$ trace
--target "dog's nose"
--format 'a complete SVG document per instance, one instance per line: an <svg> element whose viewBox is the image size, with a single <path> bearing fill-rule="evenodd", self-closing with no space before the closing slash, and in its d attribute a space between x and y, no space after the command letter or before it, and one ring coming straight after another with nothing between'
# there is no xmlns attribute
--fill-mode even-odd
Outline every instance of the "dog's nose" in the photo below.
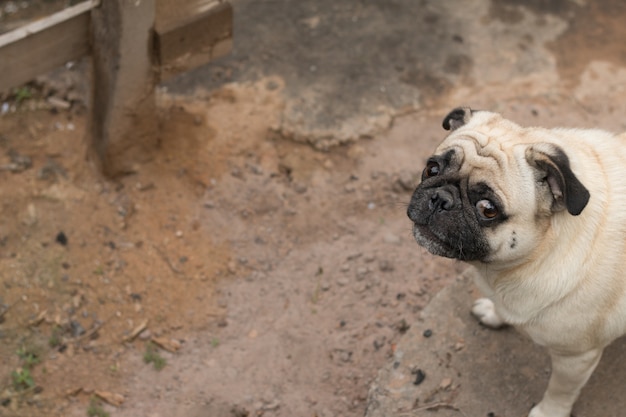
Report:
<svg viewBox="0 0 626 417"><path fill-rule="evenodd" d="M454 195L449 191L445 189L438 189L433 194L429 203L429 207L431 211L448 211L454 208L455 205L454 200Z"/></svg>

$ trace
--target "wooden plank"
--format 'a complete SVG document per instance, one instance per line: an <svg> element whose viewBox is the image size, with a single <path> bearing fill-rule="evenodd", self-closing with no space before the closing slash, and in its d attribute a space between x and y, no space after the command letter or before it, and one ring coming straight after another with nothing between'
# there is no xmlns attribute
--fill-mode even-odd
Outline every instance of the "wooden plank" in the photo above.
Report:
<svg viewBox="0 0 626 417"><path fill-rule="evenodd" d="M89 0L64 9L42 19L37 20L9 32L0 35L0 48L7 45L43 31L73 18L81 14L83 14L98 6L101 0Z"/></svg>
<svg viewBox="0 0 626 417"><path fill-rule="evenodd" d="M99 0L89 0L4 34L0 36L0 91L5 91L13 87L18 86L69 61L78 59L89 52L89 35L90 15L89 11L99 4Z"/></svg>
<svg viewBox="0 0 626 417"><path fill-rule="evenodd" d="M157 4L157 14L155 22L155 45L156 57L161 69L161 81L176 74L192 69L229 53L232 49L233 25L233 12L232 7L228 2L217 0L187 0L183 1L167 0L159 0Z"/></svg>
<svg viewBox="0 0 626 417"><path fill-rule="evenodd" d="M140 163L150 158L158 142L158 124L156 108L155 89L156 78L151 55L152 49L152 32L155 16L155 0L105 0L100 7L92 11L92 24L93 98L89 126L91 144L90 148L105 175L112 176L133 172L135 163Z"/></svg>

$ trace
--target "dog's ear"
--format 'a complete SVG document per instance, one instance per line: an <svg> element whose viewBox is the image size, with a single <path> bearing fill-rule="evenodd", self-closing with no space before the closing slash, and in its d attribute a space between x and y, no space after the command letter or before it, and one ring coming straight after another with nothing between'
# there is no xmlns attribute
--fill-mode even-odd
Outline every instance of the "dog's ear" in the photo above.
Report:
<svg viewBox="0 0 626 417"><path fill-rule="evenodd" d="M526 158L529 164L537 169L550 188L553 198L552 211L559 211L567 209L570 214L575 215L579 215L587 205L590 197L590 193L571 170L568 156L560 147L549 144L536 144L529 147L526 151Z"/></svg>
<svg viewBox="0 0 626 417"><path fill-rule="evenodd" d="M443 129L453 131L467 123L470 119L474 111L467 107L459 107L451 111L444 119L442 123Z"/></svg>

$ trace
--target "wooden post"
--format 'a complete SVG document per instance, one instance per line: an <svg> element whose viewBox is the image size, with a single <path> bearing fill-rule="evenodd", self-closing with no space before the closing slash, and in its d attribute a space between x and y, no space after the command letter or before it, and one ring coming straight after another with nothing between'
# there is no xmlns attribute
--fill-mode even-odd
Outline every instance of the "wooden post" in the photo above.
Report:
<svg viewBox="0 0 626 417"><path fill-rule="evenodd" d="M161 81L229 53L232 47L233 27L233 10L226 0L85 0L73 6L0 36L0 91L4 91L28 81L41 73L88 53L91 45L92 61L92 87L89 127L87 132L89 154L106 176L113 176L133 172L135 164L147 160L159 144L158 118L155 96L155 86Z"/></svg>
<svg viewBox="0 0 626 417"><path fill-rule="evenodd" d="M104 0L99 8L92 10L92 31L93 83L91 117L89 129L91 144L90 148L96 153L96 159L105 175L114 176L133 172L135 163L144 161L150 157L158 143L158 131L155 92L157 74L153 68L152 55L153 27L155 20L155 0Z"/></svg>

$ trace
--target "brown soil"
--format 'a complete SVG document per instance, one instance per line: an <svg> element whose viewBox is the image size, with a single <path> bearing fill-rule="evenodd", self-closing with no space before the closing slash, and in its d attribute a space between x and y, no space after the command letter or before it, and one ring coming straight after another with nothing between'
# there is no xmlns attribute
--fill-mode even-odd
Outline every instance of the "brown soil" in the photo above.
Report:
<svg viewBox="0 0 626 417"><path fill-rule="evenodd" d="M282 108L280 80L266 80L256 84L234 85L213 93L200 93L191 98L161 97L161 147L153 161L137 166L137 173L114 181L103 178L85 160L85 111L75 108L67 111L31 110L28 101L0 119L2 162L2 203L0 276L3 282L0 366L2 415L84 415L97 392L121 395L124 402L117 410L103 402L116 415L149 415L133 380L144 378L142 392L157 405L153 382L168 372L187 376L170 379L170 390L195 392L194 402L166 401L170 416L187 406L183 415L212 403L219 413L290 412L322 402L324 408L342 398L336 410L361 414L368 384L393 348L394 342L430 298L461 267L452 263L410 266L428 278L418 283L398 267L394 247L410 241L409 225L404 220L404 207L419 171L398 170L392 163L398 150L370 141L322 153L272 134ZM228 344L263 339L263 332L293 335L266 349L283 349L280 360L309 361L298 352L307 349L296 330L300 325L319 329L306 336L322 344L313 353L319 362L310 377L331 399L317 398L314 389L305 400L272 391L277 374L273 367L254 366L270 358L265 347L239 365ZM202 357L205 364L230 361L241 387L248 378L241 374L255 369L247 399L236 394L219 396L227 378L208 385L183 365ZM151 340L168 363L160 373L142 360ZM12 373L31 373L34 386L18 385ZM424 253L411 246L420 255L402 262L419 263ZM298 364L298 375L308 375L303 363ZM362 363L357 376L350 365ZM274 322L269 330L262 322L266 319ZM396 140L412 141L402 133ZM200 383L204 397L195 391ZM422 145L430 147L436 136Z"/></svg>

